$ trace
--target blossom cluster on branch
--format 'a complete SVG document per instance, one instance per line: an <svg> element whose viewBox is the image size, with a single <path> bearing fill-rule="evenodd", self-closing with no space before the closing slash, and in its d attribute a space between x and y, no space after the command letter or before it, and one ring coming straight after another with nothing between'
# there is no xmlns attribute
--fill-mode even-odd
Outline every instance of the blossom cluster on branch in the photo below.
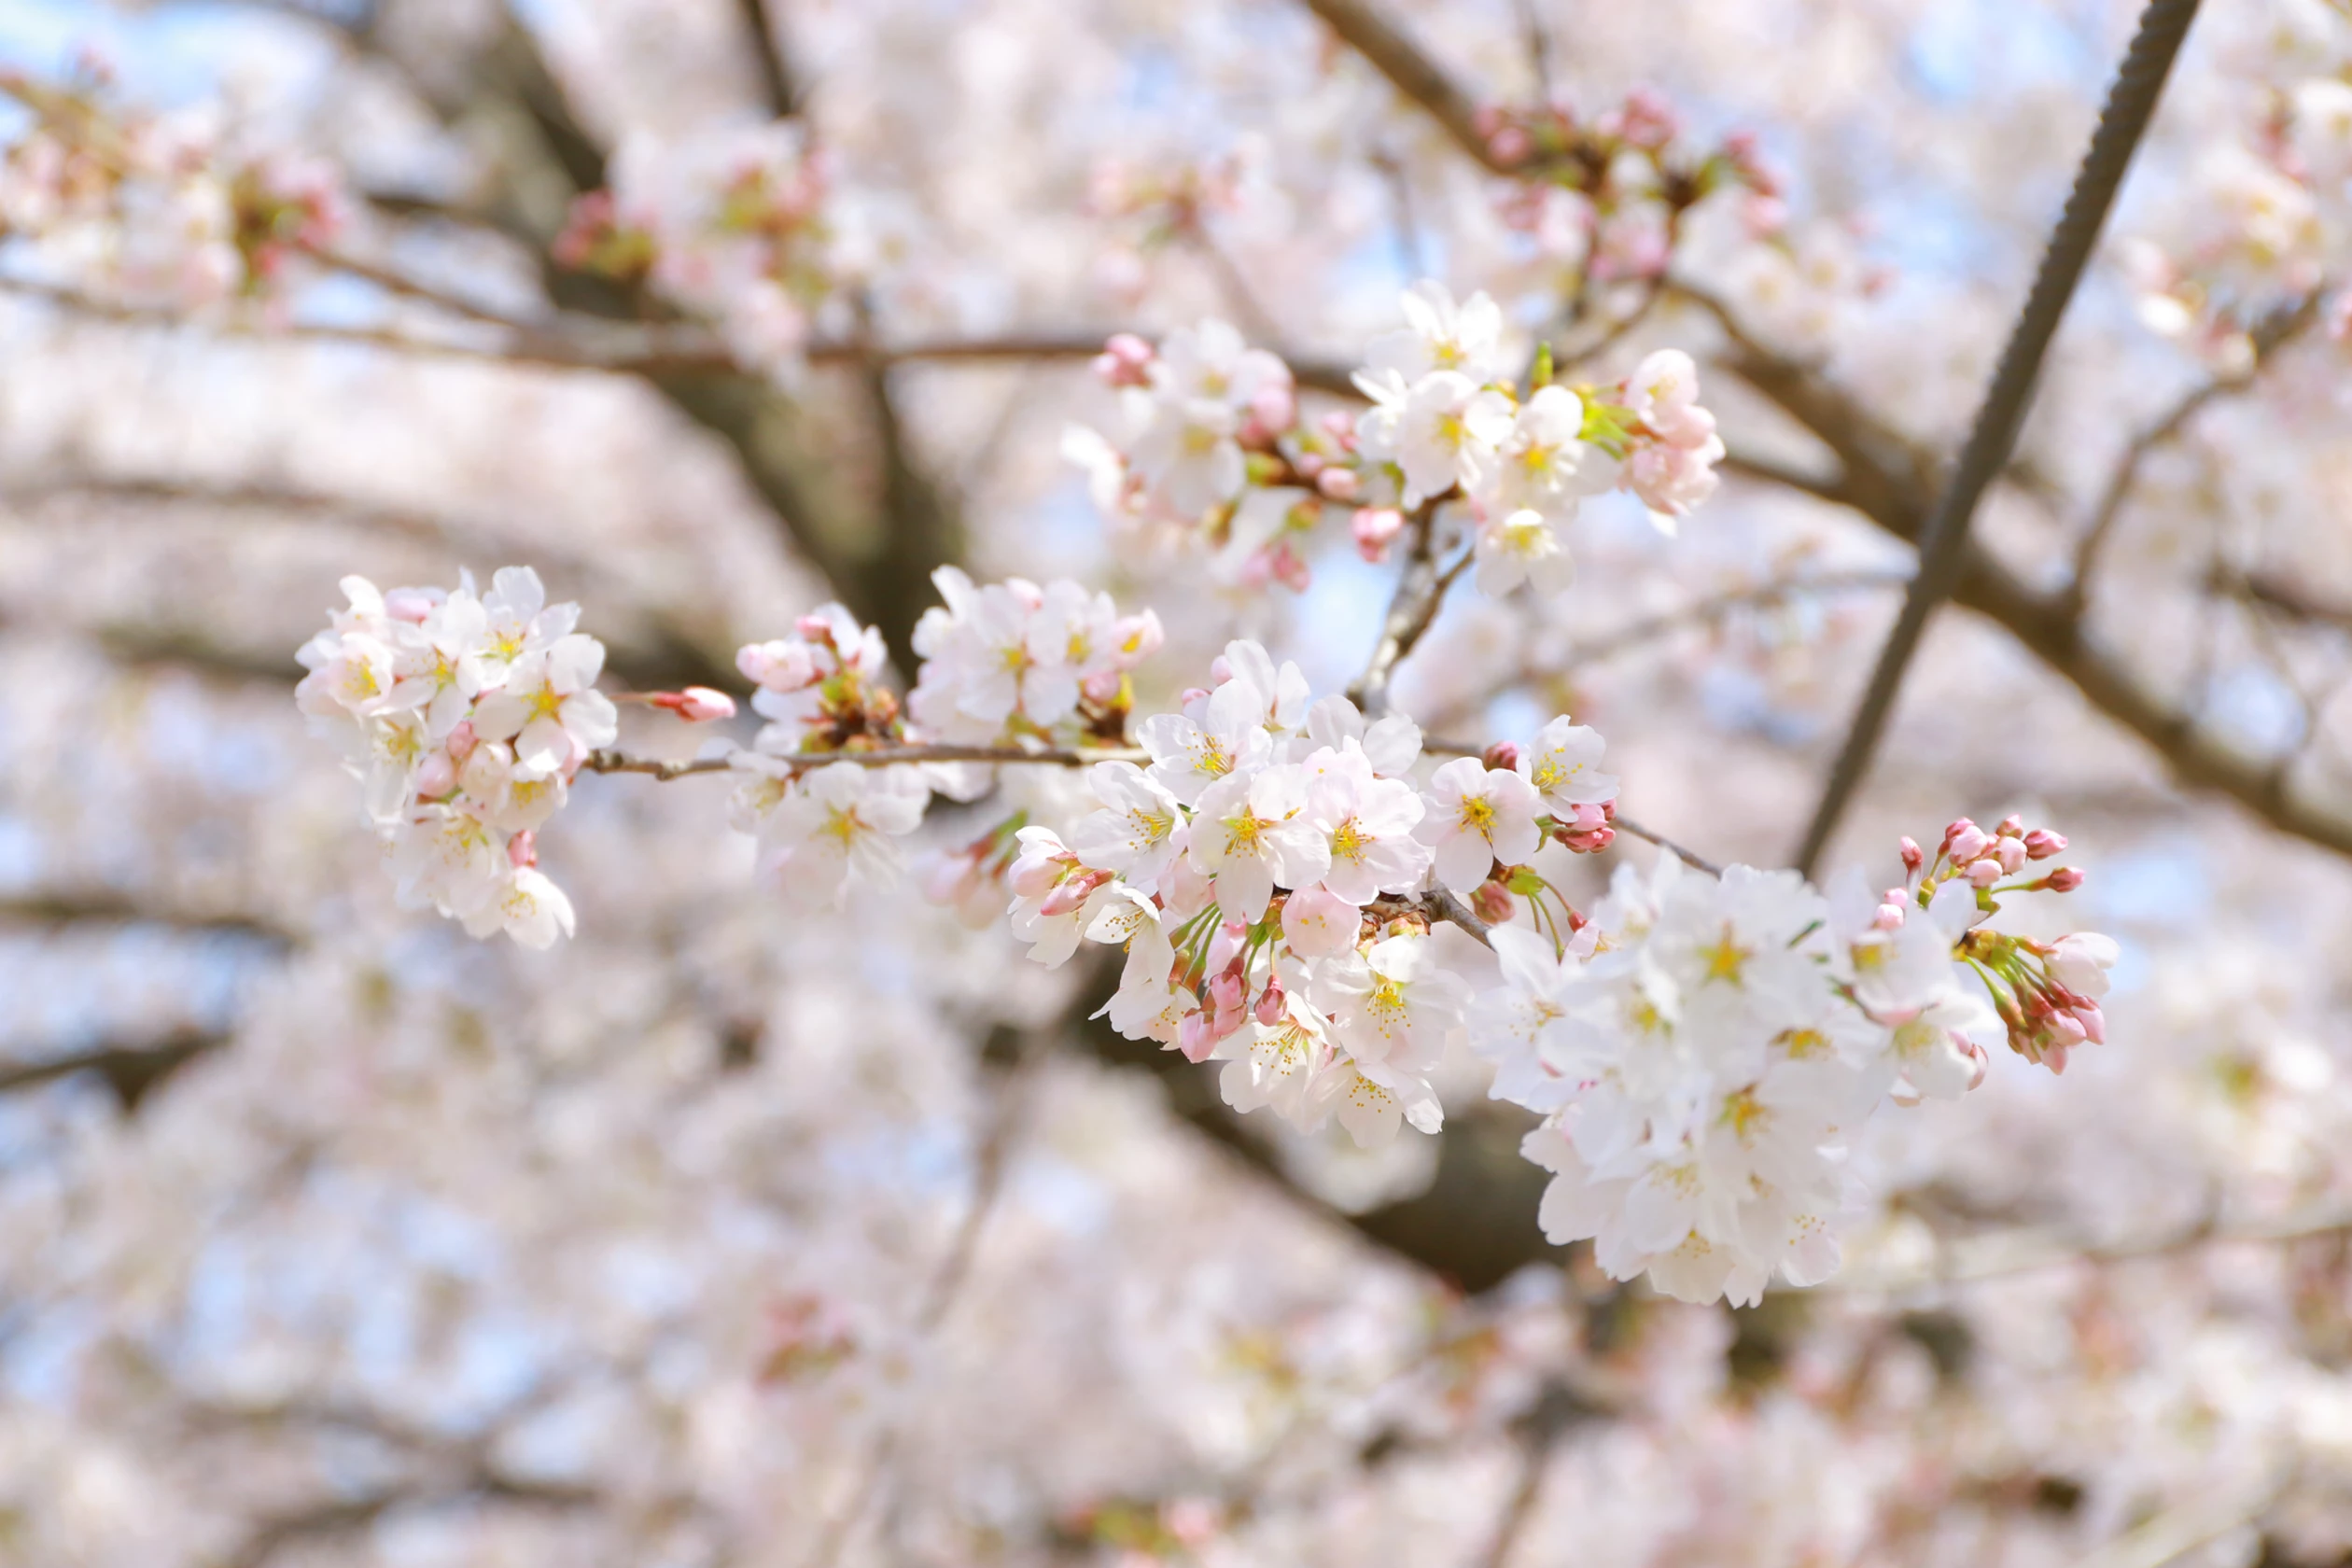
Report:
<svg viewBox="0 0 2352 1568"><path fill-rule="evenodd" d="M754 127L726 127L668 141L641 135L626 140L615 159L610 185L578 197L552 253L562 265L631 287L649 285L679 305L712 319L742 362L787 377L796 372L812 331L839 291L839 238L828 203L827 165L800 121L787 119Z"/></svg>
<svg viewBox="0 0 2352 1568"><path fill-rule="evenodd" d="M924 659L908 701L890 691L883 639L832 604L737 656L766 724L750 749L733 751L735 824L759 839L762 868L804 903L840 903L853 884L889 885L932 792L979 798L994 766L1085 766L1095 807L1061 828L1015 814L942 864L926 888L969 910L995 901L1037 961L1060 966L1088 942L1124 950L1120 984L1104 1010L1120 1033L1222 1064L1221 1093L1238 1112L1268 1110L1306 1132L1335 1118L1360 1145L1442 1124L1434 1071L1459 1046L1494 1064L1493 1093L1547 1115L1524 1152L1555 1173L1540 1216L1553 1240L1595 1238L1602 1267L1687 1298L1755 1300L1774 1272L1803 1285L1836 1267L1838 1219L1855 1207L1843 1153L1879 1101L1957 1097L1983 1078L1990 1038L2061 1071L2068 1050L2105 1032L2097 1003L2114 945L2083 933L2047 945L1986 928L2001 892L2071 889L2079 871L2035 869L2065 847L2050 831L1954 821L1931 859L1905 840L1906 884L1874 896L1856 875L1826 898L1793 872L1694 873L1668 855L1647 877L1621 868L1608 897L1588 915L1533 863L1548 843L1583 854L1611 847L1617 790L1599 734L1561 715L1525 744L1435 762L1410 718L1366 715L1250 641L1233 641L1178 707L1130 725L1130 669L1160 642L1158 625L1069 581L977 584L950 568L916 637ZM343 584L349 605L303 651L300 705L347 747L406 896L535 947L572 930L570 903L535 866L535 836L617 726L614 704L595 690L604 651L526 570L507 568L485 594ZM733 714L724 693L693 690L644 699L693 721Z"/></svg>
<svg viewBox="0 0 2352 1568"><path fill-rule="evenodd" d="M72 284L97 283L125 301L201 312L234 300L265 296L284 281L290 260L323 250L347 224L350 205L337 168L323 160L274 147L248 151L217 120L200 114L159 115L128 111L112 103L104 77L94 71L63 86L42 84L16 72L0 72L0 93L28 113L29 124L0 153L0 253L14 249Z"/></svg>
<svg viewBox="0 0 2352 1568"><path fill-rule="evenodd" d="M1406 327L1375 339L1353 380L1372 407L1306 418L1290 367L1219 320L1175 331L1155 346L1129 334L1114 337L1096 362L1099 375L1121 394L1123 420L1116 439L1073 428L1065 450L1090 471L1095 500L1113 518L1166 524L1205 539L1228 581L1308 586L1308 540L1327 512L1344 512L1359 552L1378 563L1424 508L1458 507L1475 533L1479 588L1497 596L1531 581L1543 593L1564 586L1572 565L1561 534L1584 498L1617 488L1635 494L1665 530L1712 495L1723 449L1711 413L1699 404L1696 367L1686 353L1662 349L1614 386L1558 385L1547 349L1539 349L1523 385L1511 370L1503 311L1483 292L1458 303L1443 284L1424 279L1402 297Z"/></svg>
<svg viewBox="0 0 2352 1568"><path fill-rule="evenodd" d="M526 946L544 948L573 930L574 912L564 892L537 868L537 834L565 804L573 780L594 749L616 738L614 703L595 688L606 657L602 643L576 630L578 605L547 603L539 577L527 567L498 570L486 595L467 576L455 590L413 587L383 592L362 577L343 581L348 604L298 654L308 674L297 689L297 701L317 728L339 742L364 786L365 816L382 835L404 901L427 903L480 937L503 931Z"/></svg>

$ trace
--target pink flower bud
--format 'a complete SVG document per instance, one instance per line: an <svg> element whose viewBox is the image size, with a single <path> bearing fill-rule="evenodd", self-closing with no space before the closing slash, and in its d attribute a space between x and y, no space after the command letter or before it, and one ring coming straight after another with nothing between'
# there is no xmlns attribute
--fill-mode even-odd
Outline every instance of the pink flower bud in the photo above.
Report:
<svg viewBox="0 0 2352 1568"><path fill-rule="evenodd" d="M518 869L528 868L536 865L535 833L526 830L515 833L510 841L508 847L508 854L511 865Z"/></svg>
<svg viewBox="0 0 2352 1568"><path fill-rule="evenodd" d="M703 722L734 717L737 709L732 696L710 688L698 686L673 693L651 693L648 699L651 705L670 711L687 722Z"/></svg>
<svg viewBox="0 0 2352 1568"><path fill-rule="evenodd" d="M1105 351L1093 361L1094 371L1108 385L1114 387L1147 385L1149 381L1148 369L1155 355L1152 345L1133 334L1120 333L1113 336L1106 344Z"/></svg>
<svg viewBox="0 0 2352 1568"><path fill-rule="evenodd" d="M1211 661L1210 674L1212 686L1221 686L1230 681L1233 678L1233 671L1230 663L1224 654L1220 654Z"/></svg>
<svg viewBox="0 0 2352 1568"><path fill-rule="evenodd" d="M445 743L445 749L453 761L462 763L471 753L479 742L470 719L458 722L452 730Z"/></svg>
<svg viewBox="0 0 2352 1568"><path fill-rule="evenodd" d="M1899 840L1901 861L1909 873L1915 874L1921 870L1925 862L1924 851L1914 840L1906 835Z"/></svg>
<svg viewBox="0 0 2352 1568"><path fill-rule="evenodd" d="M1269 566L1274 578L1295 593L1305 593L1311 584L1311 570L1306 562L1293 551L1286 542L1274 550L1269 558Z"/></svg>
<svg viewBox="0 0 2352 1568"><path fill-rule="evenodd" d="M1286 1015L1286 996L1278 981L1270 981L1259 998L1252 1015L1262 1026L1272 1027L1279 1025Z"/></svg>
<svg viewBox="0 0 2352 1568"><path fill-rule="evenodd" d="M1905 923L1908 916L1908 901L1903 889L1888 889L1885 899L1873 914L1872 926L1875 930L1890 931L1900 929Z"/></svg>
<svg viewBox="0 0 2352 1568"><path fill-rule="evenodd" d="M825 616L814 613L801 616L795 623L797 634L809 643L831 647L833 642L831 623Z"/></svg>
<svg viewBox="0 0 2352 1568"><path fill-rule="evenodd" d="M1385 561L1390 545L1403 530L1405 521L1402 511L1393 508L1364 508L1354 513L1350 526L1360 554L1369 563L1378 564Z"/></svg>
<svg viewBox="0 0 2352 1568"><path fill-rule="evenodd" d="M1954 1041L1970 1059L1972 1066L1971 1075L1966 1088L1972 1091L1982 1085L1989 1071L1990 1060L1984 1047L1953 1030Z"/></svg>
<svg viewBox="0 0 2352 1568"><path fill-rule="evenodd" d="M456 786L456 767L446 750L431 752L418 764L413 779L415 792L422 800L436 800L450 793Z"/></svg>
<svg viewBox="0 0 2352 1568"><path fill-rule="evenodd" d="M1508 771L1517 768L1522 749L1516 744L1508 741L1499 741L1489 747L1481 756L1483 766L1491 770Z"/></svg>
<svg viewBox="0 0 2352 1568"><path fill-rule="evenodd" d="M1330 499L1345 502L1355 500L1362 492L1361 477L1351 469L1336 465L1323 466L1314 477L1318 491Z"/></svg>
<svg viewBox="0 0 2352 1568"><path fill-rule="evenodd" d="M1188 687L1179 693L1179 708L1189 708L1196 704L1204 701L1212 694L1207 688Z"/></svg>
<svg viewBox="0 0 2352 1568"><path fill-rule="evenodd" d="M2083 1001L2077 1003L2071 1010L2072 1015L2089 1041L2095 1043L2105 1043L2104 1017L2103 1009L2094 1001Z"/></svg>
<svg viewBox="0 0 2352 1568"><path fill-rule="evenodd" d="M1062 882L1044 897L1040 905L1039 915L1049 917L1062 916L1076 912L1095 891L1110 879L1110 873L1087 870Z"/></svg>
<svg viewBox="0 0 2352 1568"><path fill-rule="evenodd" d="M1291 428L1296 419L1296 403L1295 392L1287 381L1269 381L1256 391L1250 403L1250 415L1269 437Z"/></svg>
<svg viewBox="0 0 2352 1568"><path fill-rule="evenodd" d="M2027 849L2022 839L2006 835L1995 841L1991 852L2001 865L2005 874L2012 875L2023 869L2027 860Z"/></svg>
<svg viewBox="0 0 2352 1568"><path fill-rule="evenodd" d="M1349 450L1353 451L1355 417L1351 413L1341 410L1326 412L1319 422L1321 428Z"/></svg>
<svg viewBox="0 0 2352 1568"><path fill-rule="evenodd" d="M2061 1044L2068 1048L2079 1043L2087 1037L2087 1031L2071 1012L2060 1011L2051 1015L2046 1027Z"/></svg>
<svg viewBox="0 0 2352 1568"><path fill-rule="evenodd" d="M1245 996L1245 982L1237 966L1221 971L1211 980L1208 991L1210 1003L1219 1015L1240 1011Z"/></svg>
<svg viewBox="0 0 2352 1568"><path fill-rule="evenodd" d="M1179 1027L1178 1046L1183 1056L1190 1061L1197 1063L1207 1059L1217 1043L1217 1038L1211 1031L1212 1020L1209 1015L1197 1011L1184 1016Z"/></svg>
<svg viewBox="0 0 2352 1568"><path fill-rule="evenodd" d="M1989 889L2003 875L2003 869L1998 860L1987 857L1974 861L1966 865L1964 874L1968 881L1979 889Z"/></svg>
<svg viewBox="0 0 2352 1568"><path fill-rule="evenodd" d="M1526 132L1515 126L1505 126L1487 139L1487 148L1493 162L1504 167L1511 167L1524 161L1533 150L1533 143Z"/></svg>
<svg viewBox="0 0 2352 1568"><path fill-rule="evenodd" d="M1050 858L1030 856L1026 853L1013 863L1008 875L1009 886L1017 896L1024 898L1043 898L1053 890L1078 865L1075 857L1065 854Z"/></svg>
<svg viewBox="0 0 2352 1568"><path fill-rule="evenodd" d="M1221 923L1211 937L1206 957L1206 967L1212 972L1224 972L1240 956L1247 942L1249 927L1241 922L1228 920Z"/></svg>
<svg viewBox="0 0 2352 1568"><path fill-rule="evenodd" d="M2022 837L2023 831L2022 815L2011 814L2003 819L1997 825L1995 831L1996 836Z"/></svg>
<svg viewBox="0 0 2352 1568"><path fill-rule="evenodd" d="M2062 867L2051 873L2043 881L2043 885L2051 890L2061 892L2070 892L2079 888L2085 880L2085 873L2079 868Z"/></svg>
<svg viewBox="0 0 2352 1568"><path fill-rule="evenodd" d="M1972 820L1965 817L1953 820L1948 827L1941 842L1941 851L1948 851L1959 834L1975 827Z"/></svg>
<svg viewBox="0 0 2352 1568"><path fill-rule="evenodd" d="M1963 865L1978 860L1991 845L1992 838L1971 821L1964 819L1954 824L1947 842L1947 853L1954 863Z"/></svg>
<svg viewBox="0 0 2352 1568"><path fill-rule="evenodd" d="M1514 908L1512 896L1508 889L1500 882L1491 880L1482 884L1475 890L1471 901L1472 908L1478 917L1491 925L1506 923L1510 918Z"/></svg>
<svg viewBox="0 0 2352 1568"><path fill-rule="evenodd" d="M440 601L441 595L430 590L415 588L395 588L385 595L385 612L394 620L420 623L427 619Z"/></svg>
<svg viewBox="0 0 2352 1568"><path fill-rule="evenodd" d="M2043 829L2037 829L2025 835L2023 840L2029 859L2037 861L2052 858L2066 849L2068 841L2064 835Z"/></svg>

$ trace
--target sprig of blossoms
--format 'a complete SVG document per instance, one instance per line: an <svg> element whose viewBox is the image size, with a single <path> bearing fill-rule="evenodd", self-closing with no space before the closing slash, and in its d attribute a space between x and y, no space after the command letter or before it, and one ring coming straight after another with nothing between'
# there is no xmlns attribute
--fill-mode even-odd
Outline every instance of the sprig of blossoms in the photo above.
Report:
<svg viewBox="0 0 2352 1568"><path fill-rule="evenodd" d="M1070 743L1122 739L1132 699L1129 673L1164 642L1164 632L1154 611L1121 617L1109 594L1090 592L1069 579L1040 585L1019 578L976 587L959 569L945 567L933 574L945 604L925 611L913 633L914 651L925 661L908 700L910 713L927 737L974 744Z"/></svg>
<svg viewBox="0 0 2352 1568"><path fill-rule="evenodd" d="M1547 1114L1523 1145L1527 1156L1554 1172L1540 1215L1553 1241L1592 1239L1601 1267L1620 1280L1646 1273L1662 1291L1688 1299L1757 1300L1774 1272L1800 1286L1826 1278L1839 1265L1838 1220L1859 1201L1844 1162L1858 1128L1880 1102L1956 1098L1982 1081L2000 1024L2021 1053L2062 1066L2070 1019L2100 991L2116 947L2105 937L2081 932L2048 945L1986 930L1995 890L2061 889L2079 882L2060 873L2005 885L1969 868L2056 854L2065 842L2053 833L1985 834L1963 820L1930 863L1905 839L1908 885L1874 896L1855 873L1825 897L1794 874L1731 866L1716 880L1665 858L1648 877L1621 868L1608 896L1565 943L1514 926L1492 932L1505 984L1472 1013L1472 1043L1498 1067L1492 1093Z"/></svg>
<svg viewBox="0 0 2352 1568"><path fill-rule="evenodd" d="M1223 1062L1222 1090L1238 1110L1266 1107L1309 1131L1334 1118L1364 1144L1392 1137L1405 1122L1435 1131L1442 1114L1430 1077L1461 1028L1471 992L1431 925L1447 912L1435 889L1468 895L1496 881L1540 885L1523 866L1547 837L1576 834L1614 799L1615 781L1597 772L1599 736L1558 720L1533 746L1505 761L1463 757L1436 767L1419 784L1423 736L1408 718L1367 719L1343 696L1312 697L1295 665L1277 665L1257 643L1233 642L1178 711L1147 718L1135 732L1147 762L1099 762L1088 776L1099 807L1063 835L1045 826L1021 826L1008 875L1013 928L1042 963L1062 964L1085 940L1123 946L1127 958L1107 1016L1122 1033Z"/></svg>
<svg viewBox="0 0 2352 1568"><path fill-rule="evenodd" d="M502 931L525 946L545 947L574 928L570 901L537 866L537 834L564 805L572 780L594 750L617 735L615 706L595 688L606 656L602 643L576 630L578 605L548 603L536 572L512 567L495 573L489 594L478 595L469 573L455 590L412 587L382 592L362 577L343 580L347 604L297 655L309 673L297 688L297 702L319 731L343 744L350 770L364 782L365 813L385 842L404 901L427 903L480 938Z"/></svg>
<svg viewBox="0 0 2352 1568"><path fill-rule="evenodd" d="M95 284L130 300L197 310L265 295L283 281L295 259L322 252L347 226L350 204L336 169L324 161L276 149L242 149L220 127L197 117L140 114L110 103L102 76L52 87L13 72L0 72L0 92L30 112L20 136L0 150L0 244L20 243L49 271L78 286Z"/></svg>
<svg viewBox="0 0 2352 1568"><path fill-rule="evenodd" d="M1684 142L1680 119L1669 101L1651 90L1636 89L1620 105L1583 120L1565 104L1483 107L1476 124L1494 161L1519 176L1499 200L1505 222L1533 238L1541 252L1572 267L1570 300L1579 301L1584 287L1658 279L1669 269L1683 217L1717 193L1739 192L1745 197L1744 219L1752 231L1769 234L1781 223L1780 180L1763 162L1754 135L1737 132L1717 147L1695 154Z"/></svg>
<svg viewBox="0 0 2352 1568"><path fill-rule="evenodd" d="M1538 353L1531 388L1523 395L1505 369L1504 316L1483 292L1458 303L1441 284L1424 280L1401 298L1407 327L1376 338L1353 381L1372 408L1304 420L1289 368L1214 319L1172 334L1156 348L1131 335L1113 338L1095 368L1122 395L1124 432L1117 441L1073 429L1064 450L1091 472L1096 500L1110 515L1171 524L1200 534L1231 581L1308 585L1307 541L1328 511L1349 510L1355 546L1368 560L1381 561L1414 511L1453 502L1465 508L1477 535L1477 583L1495 595L1531 581L1544 593L1565 585L1571 564L1560 534L1586 497L1617 487L1633 492L1665 530L1712 495L1723 449L1711 414L1699 405L1696 369L1688 356L1670 349L1648 357L1625 382L1607 387L1554 385L1547 353Z"/></svg>
<svg viewBox="0 0 2352 1568"><path fill-rule="evenodd" d="M798 372L813 329L839 300L843 243L828 209L828 167L800 121L789 119L752 128L731 127L672 142L634 135L620 148L610 187L579 196L553 252L559 264L630 285L649 284L684 306L711 317L744 361L787 378Z"/></svg>

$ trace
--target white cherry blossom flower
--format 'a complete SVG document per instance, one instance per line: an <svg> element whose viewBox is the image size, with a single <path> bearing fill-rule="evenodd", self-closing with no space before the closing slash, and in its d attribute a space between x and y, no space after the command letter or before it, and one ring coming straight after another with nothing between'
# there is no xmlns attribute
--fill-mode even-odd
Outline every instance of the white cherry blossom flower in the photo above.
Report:
<svg viewBox="0 0 2352 1568"><path fill-rule="evenodd" d="M484 695L476 709L472 724L484 739L513 740L519 765L539 775L569 766L592 749L609 744L618 734L617 713L611 701L593 688L604 664L604 647L593 637L574 633L517 659L500 690Z"/></svg>
<svg viewBox="0 0 2352 1568"><path fill-rule="evenodd" d="M1328 839L1309 812L1307 778L1294 764L1278 764L1251 775L1234 775L1208 787L1199 797L1189 834L1188 858L1195 868L1211 879L1217 903L1226 918L1249 924L1260 920L1276 887L1301 888L1317 881L1329 865Z"/></svg>
<svg viewBox="0 0 2352 1568"><path fill-rule="evenodd" d="M1478 533L1475 548L1477 565L1473 580L1480 592L1491 597L1502 597L1526 581L1539 594L1548 595L1564 591L1574 579L1574 565L1552 523L1534 510L1519 510L1487 524Z"/></svg>
<svg viewBox="0 0 2352 1568"><path fill-rule="evenodd" d="M1485 881L1494 861L1515 866L1532 859L1543 841L1535 821L1539 807L1535 791L1514 771L1489 768L1477 758L1459 758L1436 769L1424 791L1425 812L1414 833L1434 850L1434 870L1438 880L1452 891L1465 896Z"/></svg>
<svg viewBox="0 0 2352 1568"><path fill-rule="evenodd" d="M1516 767L1552 815L1572 819L1579 806L1604 805L1617 798L1618 781L1615 776L1599 771L1605 750L1605 740L1591 727L1575 724L1565 715L1551 719L1520 753Z"/></svg>

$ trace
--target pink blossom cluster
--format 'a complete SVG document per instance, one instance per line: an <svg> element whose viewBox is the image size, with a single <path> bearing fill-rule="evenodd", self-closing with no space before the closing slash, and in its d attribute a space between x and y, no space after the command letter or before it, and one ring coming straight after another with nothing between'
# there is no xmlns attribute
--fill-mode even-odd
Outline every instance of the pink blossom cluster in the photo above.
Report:
<svg viewBox="0 0 2352 1568"><path fill-rule="evenodd" d="M828 213L828 168L799 120L784 119L755 127L725 127L667 141L642 134L626 140L614 161L611 185L578 197L553 253L559 263L631 286L649 285L687 308L712 318L743 361L786 377L796 374L811 333L837 295L841 265L836 230Z"/></svg>
<svg viewBox="0 0 2352 1568"><path fill-rule="evenodd" d="M1669 100L1651 89L1636 89L1619 105L1584 121L1568 105L1555 102L1526 107L1488 105L1477 111L1477 128L1493 162L1516 177L1499 200L1505 222L1533 238L1543 254L1577 269L1581 277L1600 286L1662 278L1674 254L1683 217L1689 209L1721 192L1742 192L1747 229L1758 237L1777 232L1784 217L1780 178L1765 164L1753 133L1735 133L1718 147L1695 155L1684 143L1681 119Z"/></svg>
<svg viewBox="0 0 2352 1568"><path fill-rule="evenodd" d="M2120 954L2114 942L2095 933L2072 933L2050 945L1977 928L1961 940L1960 954L1981 977L2014 1052L2063 1073L2073 1047L2105 1040L2105 1018L2098 1001L2108 989L2107 973ZM2025 891L2071 892L2083 885L2084 874L2077 867L2058 866L2037 874L2028 868L2054 859L2068 847L2065 836L2046 829L2025 830L2022 817L2011 815L1989 831L1964 817L1951 823L1933 858L1906 837L1901 844L1909 878L1904 889L1889 889L1887 914L1897 917L1908 903L1927 906L1946 889L1969 888L1980 917L1998 910L1997 894Z"/></svg>
<svg viewBox="0 0 2352 1568"><path fill-rule="evenodd" d="M453 590L411 587L382 592L362 577L343 580L347 607L299 651L306 670L296 699L315 728L343 746L350 770L364 781L366 817L384 839L403 901L428 904L481 938L503 931L525 946L545 947L573 929L573 908L562 889L537 869L537 834L562 806L590 751L615 739L618 720L612 702L595 688L606 656L602 643L576 630L578 605L547 603L540 581L530 568L508 567L495 574L489 593L478 595L469 574Z"/></svg>
<svg viewBox="0 0 2352 1568"><path fill-rule="evenodd" d="M0 242L22 242L42 265L76 287L94 282L131 301L197 311L271 291L295 258L321 253L348 224L349 203L333 164L282 149L242 152L217 126L195 115L158 116L127 112L108 102L103 78L62 88L38 84L18 73L0 73L0 91L30 113L18 137L0 149Z"/></svg>
<svg viewBox="0 0 2352 1568"><path fill-rule="evenodd" d="M1358 552L1379 562L1408 525L1407 514L1452 506L1473 529L1478 587L1497 596L1528 582L1545 594L1565 587L1572 565L1561 533L1585 497L1617 487L1636 494L1664 529L1711 496L1723 449L1711 414L1698 404L1697 369L1687 355L1670 349L1647 357L1625 382L1609 388L1554 385L1539 358L1536 386L1522 395L1507 367L1502 310L1483 292L1459 302L1440 283L1422 281L1401 298L1406 327L1375 339L1353 382L1372 406L1352 419L1342 412L1303 421L1289 369L1219 321L1172 334L1156 348L1132 336L1115 337L1097 362L1098 374L1122 393L1125 432L1116 441L1073 429L1064 448L1091 472L1095 498L1108 514L1195 529L1212 543L1228 580L1308 584L1308 540L1327 512L1345 510Z"/></svg>

